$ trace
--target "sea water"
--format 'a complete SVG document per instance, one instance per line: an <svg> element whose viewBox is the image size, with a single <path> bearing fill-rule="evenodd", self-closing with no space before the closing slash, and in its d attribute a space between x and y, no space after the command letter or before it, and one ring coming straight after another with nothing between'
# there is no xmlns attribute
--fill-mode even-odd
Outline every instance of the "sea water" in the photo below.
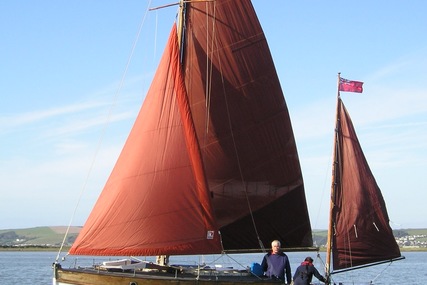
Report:
<svg viewBox="0 0 427 285"><path fill-rule="evenodd" d="M426 268L427 252L402 252L406 259L389 264L385 264L352 271L345 273L333 275L333 279L336 283L341 282L359 284L362 279L367 284L372 281L375 284L412 284L416 285L423 284L427 284L427 272ZM43 284L45 285L52 284L52 279L53 273L51 265L56 260L57 252L4 251L0 251L0 284L5 285ZM171 257L170 264L192 264L205 263L214 266L232 266L235 268L243 268L248 267L254 262L261 263L263 254L255 254L245 255L241 254L220 257L215 255L198 257L190 256ZM319 258L315 252L289 252L288 256L291 262L292 274L298 265L303 261L306 256L310 256L315 260L314 264L321 274L322 272L325 259L325 253L320 253ZM113 260L120 257L74 257L69 256L64 260L59 260L63 267L66 268L77 266L88 266L92 264L98 264L103 261L108 260ZM314 278L314 282L318 281Z"/></svg>

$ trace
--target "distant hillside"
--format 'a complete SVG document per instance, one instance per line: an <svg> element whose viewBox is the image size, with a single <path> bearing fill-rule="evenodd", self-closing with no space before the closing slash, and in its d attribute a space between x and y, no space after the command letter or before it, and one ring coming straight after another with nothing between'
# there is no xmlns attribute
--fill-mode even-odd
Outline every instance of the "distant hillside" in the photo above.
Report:
<svg viewBox="0 0 427 285"><path fill-rule="evenodd" d="M399 246L403 249L414 249L418 248L427 249L427 229L400 229L398 230L393 230L393 233L396 239ZM313 240L314 246L321 247L319 248L325 247L327 238L327 230L313 230Z"/></svg>
<svg viewBox="0 0 427 285"><path fill-rule="evenodd" d="M14 229L0 230L0 246L4 247L19 246L17 247L32 246L40 246L55 247L61 244L67 229L67 226L56 226L54 227L39 227L23 229ZM398 241L399 246L403 248L416 248L418 247L427 248L427 229L402 229L393 231L394 235ZM313 230L313 236L314 246L321 248L325 247L327 236L327 230ZM65 244L65 246L71 246L81 229L81 227L70 227Z"/></svg>
<svg viewBox="0 0 427 285"><path fill-rule="evenodd" d="M7 246L20 245L18 246L32 245L57 246L61 244L65 234L67 227L63 226L58 226L54 227L41 227L22 229L12 229L0 230L0 246ZM76 238L81 228L82 227L71 227L64 245L71 245Z"/></svg>

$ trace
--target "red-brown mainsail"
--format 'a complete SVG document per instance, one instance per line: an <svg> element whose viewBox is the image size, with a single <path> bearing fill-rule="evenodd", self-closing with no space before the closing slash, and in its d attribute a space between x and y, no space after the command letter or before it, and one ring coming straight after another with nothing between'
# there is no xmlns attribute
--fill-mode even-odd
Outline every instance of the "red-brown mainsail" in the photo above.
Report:
<svg viewBox="0 0 427 285"><path fill-rule="evenodd" d="M185 27L179 52L176 28L172 29L168 44L144 103L129 137L97 203L78 238L71 249L69 254L88 255L162 255L220 253L224 251L260 249L260 243L267 245L274 239L281 239L284 247L312 247L311 230L306 202L302 175L289 114L265 37L250 1L219 0L215 1L187 3ZM178 60L181 51L182 65Z"/></svg>

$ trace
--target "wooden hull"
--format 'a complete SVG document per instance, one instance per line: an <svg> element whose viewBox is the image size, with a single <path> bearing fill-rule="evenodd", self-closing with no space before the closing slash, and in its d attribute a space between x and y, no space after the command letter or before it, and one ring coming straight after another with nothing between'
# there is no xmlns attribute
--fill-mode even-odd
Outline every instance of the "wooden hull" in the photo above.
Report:
<svg viewBox="0 0 427 285"><path fill-rule="evenodd" d="M265 279L261 279L255 276L247 275L235 275L229 276L225 275L217 276L212 275L197 276L189 274L176 274L164 272L147 273L145 272L128 273L122 272L111 272L92 269L70 269L54 268L54 274L53 285L133 285L140 285L147 284L152 285L175 284L177 285L198 284L208 285L213 284L217 285L222 284L226 285L241 284L282 284L283 282L277 280Z"/></svg>

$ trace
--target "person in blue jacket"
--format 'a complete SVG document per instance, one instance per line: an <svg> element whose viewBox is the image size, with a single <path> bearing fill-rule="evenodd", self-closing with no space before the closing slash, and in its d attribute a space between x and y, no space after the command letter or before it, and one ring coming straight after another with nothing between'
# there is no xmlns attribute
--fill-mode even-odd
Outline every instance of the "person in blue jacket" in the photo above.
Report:
<svg viewBox="0 0 427 285"><path fill-rule="evenodd" d="M274 240L271 244L272 248L271 252L267 253L264 257L261 266L267 277L273 279L279 279L285 281L285 275L287 284L291 284L292 278L290 264L288 257L281 249L281 244L279 240Z"/></svg>
<svg viewBox="0 0 427 285"><path fill-rule="evenodd" d="M313 263L313 259L310 257L306 257L305 259L297 269L293 277L293 279L294 285L307 285L311 284L312 279L313 275L322 282L326 283L326 279L322 276L314 266Z"/></svg>

